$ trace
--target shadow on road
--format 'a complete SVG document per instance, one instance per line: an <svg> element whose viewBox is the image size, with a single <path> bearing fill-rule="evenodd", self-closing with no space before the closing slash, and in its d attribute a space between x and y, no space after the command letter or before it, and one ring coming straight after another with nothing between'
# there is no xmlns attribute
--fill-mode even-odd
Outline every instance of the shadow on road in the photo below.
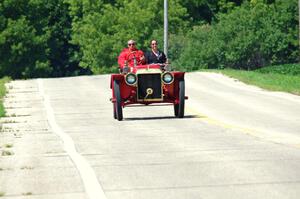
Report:
<svg viewBox="0 0 300 199"><path fill-rule="evenodd" d="M185 118L178 118L173 116L169 116L153 117L136 117L124 118L124 121L130 121L145 120L160 120L175 119L185 119L198 118L202 118L202 116L196 115L187 115L185 116L183 117Z"/></svg>

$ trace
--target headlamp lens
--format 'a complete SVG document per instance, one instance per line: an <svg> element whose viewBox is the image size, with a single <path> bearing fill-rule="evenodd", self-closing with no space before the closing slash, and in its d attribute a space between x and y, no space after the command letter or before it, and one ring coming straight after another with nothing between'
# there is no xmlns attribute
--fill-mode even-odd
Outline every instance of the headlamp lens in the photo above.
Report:
<svg viewBox="0 0 300 199"><path fill-rule="evenodd" d="M173 75L170 73L165 73L163 76L163 81L167 84L171 83L173 80Z"/></svg>
<svg viewBox="0 0 300 199"><path fill-rule="evenodd" d="M126 77L126 82L131 85L136 83L136 76L133 74L128 74Z"/></svg>

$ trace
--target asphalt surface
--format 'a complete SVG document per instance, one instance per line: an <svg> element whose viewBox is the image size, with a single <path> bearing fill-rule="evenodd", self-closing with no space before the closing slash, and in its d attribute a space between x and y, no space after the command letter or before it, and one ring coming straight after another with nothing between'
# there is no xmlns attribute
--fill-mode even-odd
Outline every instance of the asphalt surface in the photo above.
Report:
<svg viewBox="0 0 300 199"><path fill-rule="evenodd" d="M300 198L300 97L285 93L264 91L218 74L206 73L188 73L186 77L186 94L190 97L186 102L186 117L182 119L173 118L173 106L163 106L132 107L124 109L124 120L120 122L113 119L110 88L109 90L109 75L82 77L14 81L8 84L9 91L5 99L5 104L8 117L2 118L2 130L0 134L0 197L6 199L89 199L208 199L261 198L296 199Z"/></svg>

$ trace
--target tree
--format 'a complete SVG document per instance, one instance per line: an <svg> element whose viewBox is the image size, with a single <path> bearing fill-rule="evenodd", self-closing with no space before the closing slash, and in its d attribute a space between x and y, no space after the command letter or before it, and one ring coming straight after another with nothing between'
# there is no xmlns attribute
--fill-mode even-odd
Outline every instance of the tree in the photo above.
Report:
<svg viewBox="0 0 300 199"><path fill-rule="evenodd" d="M0 1L0 76L8 75L14 78L47 77L45 76L64 76L74 72L76 70L81 70L77 68L78 62L76 55L78 50L77 47L69 43L71 36L71 19L69 15L68 7L63 0L52 0L54 1L38 0L31 1L25 0Z"/></svg>
<svg viewBox="0 0 300 199"><path fill-rule="evenodd" d="M47 76L51 71L47 57L47 44L46 46L47 39L47 35L38 35L36 30L24 16L14 20L10 18L6 19L2 16L2 23L5 28L1 30L0 35L0 76L11 76L12 78L16 78L38 76Z"/></svg>
<svg viewBox="0 0 300 199"><path fill-rule="evenodd" d="M104 72L116 70L116 67L112 68L116 63L118 55L125 46L127 41L132 38L138 42L138 48L147 49L151 38L155 38L161 42L163 35L163 1L159 0L146 1L142 0L136 0L126 1L118 0L113 4L100 1L95 1L97 2L82 0L79 5L78 1L70 0L69 2L71 10L73 14L73 34L72 41L74 45L79 45L82 53L82 58L80 64L83 67L92 69L95 72ZM174 0L170 2L169 19L169 30L171 33L175 33L182 29L187 29L187 23L183 19L186 15L186 9L179 4L179 0Z"/></svg>
<svg viewBox="0 0 300 199"><path fill-rule="evenodd" d="M234 7L239 6L246 0L183 0L180 2L182 6L186 8L188 13L188 18L187 16L186 20L191 20L192 24L195 25L199 25L205 23L212 23L216 18L218 13L226 13L233 9Z"/></svg>
<svg viewBox="0 0 300 199"><path fill-rule="evenodd" d="M299 39L298 38L299 41L299 51L300 49L300 0L298 0L298 15L299 27L298 25ZM300 58L299 56L299 60L300 62Z"/></svg>
<svg viewBox="0 0 300 199"><path fill-rule="evenodd" d="M188 66L192 69L203 68L222 68L227 67L251 70L267 65L296 62L298 55L297 27L298 22L295 17L297 10L297 0L293 0L289 1L279 0L274 3L269 3L262 0L256 0L249 3L247 2L233 10L228 14L224 13L219 15L218 23L211 25L204 25L195 27L193 31L187 34L184 51L177 61L178 65Z"/></svg>

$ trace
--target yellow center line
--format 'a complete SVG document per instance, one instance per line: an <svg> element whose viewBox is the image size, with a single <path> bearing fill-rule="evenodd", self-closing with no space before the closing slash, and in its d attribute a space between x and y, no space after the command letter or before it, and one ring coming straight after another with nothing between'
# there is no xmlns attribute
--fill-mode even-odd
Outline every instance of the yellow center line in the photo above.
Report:
<svg viewBox="0 0 300 199"><path fill-rule="evenodd" d="M226 123L216 119L211 118L198 111L196 108L191 108L193 107L186 106L185 109L189 112L193 114L198 116L197 118L202 121L204 121L215 126L222 127L220 128L228 129L239 130L239 131L248 135L251 136L264 140L277 144L282 144L290 146L297 148L300 148L300 140L298 136L296 140L299 140L295 143L291 143L283 140L279 140L277 139L281 137L275 137L273 136L277 133L266 132L260 131L256 129L247 127L244 127L232 124ZM272 135L272 137L267 137L271 135ZM292 140L295 141L295 139Z"/></svg>

